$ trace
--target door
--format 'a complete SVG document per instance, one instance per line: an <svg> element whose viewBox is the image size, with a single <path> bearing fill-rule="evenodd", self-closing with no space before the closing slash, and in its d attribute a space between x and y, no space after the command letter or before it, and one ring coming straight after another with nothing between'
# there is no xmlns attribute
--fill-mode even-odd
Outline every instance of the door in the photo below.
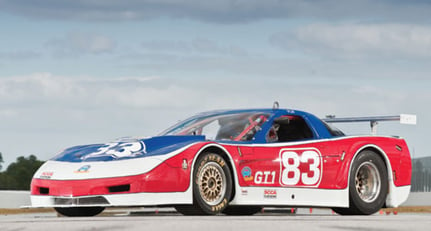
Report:
<svg viewBox="0 0 431 231"><path fill-rule="evenodd" d="M243 178L243 186L272 187L319 187L324 169L324 159L323 157L328 149L324 143L314 139L314 134L302 116L290 115L280 117L274 120L272 127L269 130L267 136L267 144L254 145L252 149L253 155L246 155L239 163L241 174Z"/></svg>

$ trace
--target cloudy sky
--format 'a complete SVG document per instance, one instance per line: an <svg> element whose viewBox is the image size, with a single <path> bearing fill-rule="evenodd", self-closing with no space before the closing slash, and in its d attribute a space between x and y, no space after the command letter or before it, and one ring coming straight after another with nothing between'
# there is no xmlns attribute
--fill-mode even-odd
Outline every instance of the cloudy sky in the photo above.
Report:
<svg viewBox="0 0 431 231"><path fill-rule="evenodd" d="M412 126L387 123L379 125L379 135L401 135L407 139L414 157L431 155L427 149L428 131L431 126L431 3L426 0L399 1L393 0L324 0L320 1L304 0L291 1L273 0L220 0L216 1L174 0L0 0L0 149L7 165L19 156L34 154L43 160L49 159L64 148L79 144L106 142L125 136L147 136L154 135L179 120L199 112L213 109L271 107L274 100L279 100L281 107L305 110L322 117L328 114L344 116L396 115L402 113L418 114L418 126ZM339 126L349 134L369 133L368 124Z"/></svg>

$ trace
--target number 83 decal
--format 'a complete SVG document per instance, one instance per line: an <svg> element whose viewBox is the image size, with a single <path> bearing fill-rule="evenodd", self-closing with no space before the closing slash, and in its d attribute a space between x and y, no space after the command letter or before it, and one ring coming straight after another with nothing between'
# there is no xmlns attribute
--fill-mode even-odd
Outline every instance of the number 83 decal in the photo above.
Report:
<svg viewBox="0 0 431 231"><path fill-rule="evenodd" d="M285 149L281 150L280 155L281 162L280 163L280 184L286 186L296 186L317 187L319 184L321 179L322 171L321 155L317 149L310 149L296 149L295 150Z"/></svg>

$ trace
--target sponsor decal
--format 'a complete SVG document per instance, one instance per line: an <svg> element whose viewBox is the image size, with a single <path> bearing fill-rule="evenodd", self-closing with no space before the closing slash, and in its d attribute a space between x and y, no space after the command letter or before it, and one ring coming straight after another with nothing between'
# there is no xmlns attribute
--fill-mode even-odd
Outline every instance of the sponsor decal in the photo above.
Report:
<svg viewBox="0 0 431 231"><path fill-rule="evenodd" d="M275 183L276 171L257 171L254 178L254 183L257 184L273 184Z"/></svg>
<svg viewBox="0 0 431 231"><path fill-rule="evenodd" d="M183 159L182 165L182 169L185 170L187 170L188 166L187 161L187 159Z"/></svg>
<svg viewBox="0 0 431 231"><path fill-rule="evenodd" d="M88 173L90 168L91 168L91 165L85 165L81 167L77 170L75 171L73 172L75 173Z"/></svg>
<svg viewBox="0 0 431 231"><path fill-rule="evenodd" d="M226 198L224 198L222 202L221 201L218 205L212 206L211 205L211 209L214 213L215 212L219 211L225 208L227 204L228 203Z"/></svg>
<svg viewBox="0 0 431 231"><path fill-rule="evenodd" d="M241 170L241 174L242 174L244 180L247 181L253 181L254 177L252 175L252 171L250 167L247 166L245 167Z"/></svg>
<svg viewBox="0 0 431 231"><path fill-rule="evenodd" d="M271 199L276 199L277 197L277 191L274 189L265 189L264 192L264 198Z"/></svg>
<svg viewBox="0 0 431 231"><path fill-rule="evenodd" d="M42 172L40 176L41 179L49 179L53 176L54 172L50 171L44 171L46 172Z"/></svg>
<svg viewBox="0 0 431 231"><path fill-rule="evenodd" d="M94 152L83 156L80 158L83 160L90 158L108 156L113 158L116 159L124 157L134 157L146 154L146 147L144 143L145 142L140 141L138 142L118 142L108 143L103 145Z"/></svg>

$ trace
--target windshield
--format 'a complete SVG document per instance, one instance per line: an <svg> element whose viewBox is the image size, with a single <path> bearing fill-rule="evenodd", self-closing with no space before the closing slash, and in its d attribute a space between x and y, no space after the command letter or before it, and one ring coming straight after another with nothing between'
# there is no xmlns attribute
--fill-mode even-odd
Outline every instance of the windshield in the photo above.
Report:
<svg viewBox="0 0 431 231"><path fill-rule="evenodd" d="M259 131L262 125L268 118L269 114L258 112L248 112L244 113L207 115L186 120L179 123L160 135L202 135L206 136L206 139L213 140L249 141L253 138L257 131Z"/></svg>

